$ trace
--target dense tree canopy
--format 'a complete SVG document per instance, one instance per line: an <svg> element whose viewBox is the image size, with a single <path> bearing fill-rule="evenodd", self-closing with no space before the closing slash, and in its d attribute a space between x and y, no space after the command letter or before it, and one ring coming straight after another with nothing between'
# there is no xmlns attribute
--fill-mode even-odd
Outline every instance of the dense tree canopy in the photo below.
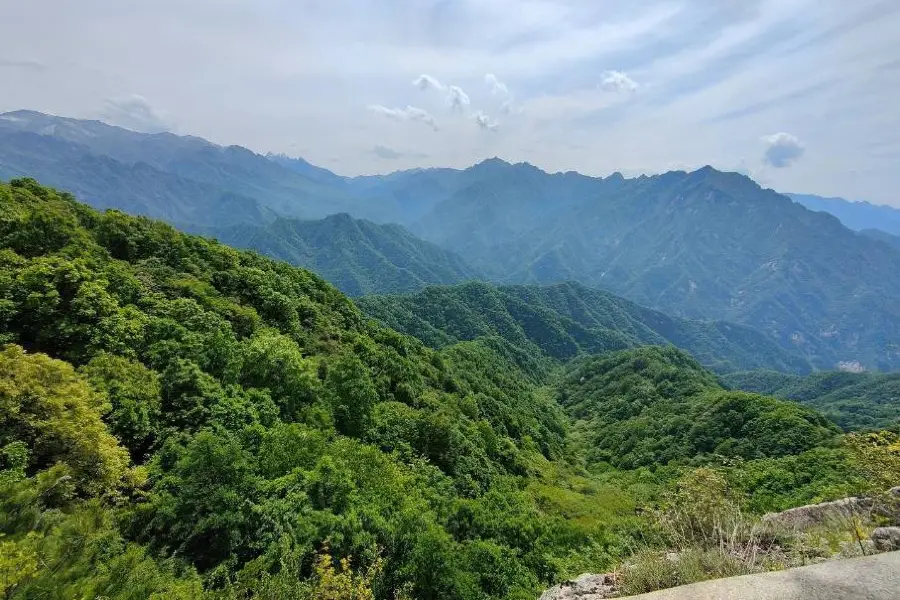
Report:
<svg viewBox="0 0 900 600"><path fill-rule="evenodd" d="M557 382L562 363L493 330L431 349L418 340L368 320L346 296L307 271L179 232L164 224L111 211L101 214L29 179L0 184L0 587L8 598L271 598L446 599L535 598L541 587L584 570L608 568L653 533L634 508L683 467L722 455L743 463L729 474L760 510L847 491L859 473L849 454L835 443L836 429L817 413L790 402L721 388L713 375L682 351L653 347L577 359Z"/></svg>

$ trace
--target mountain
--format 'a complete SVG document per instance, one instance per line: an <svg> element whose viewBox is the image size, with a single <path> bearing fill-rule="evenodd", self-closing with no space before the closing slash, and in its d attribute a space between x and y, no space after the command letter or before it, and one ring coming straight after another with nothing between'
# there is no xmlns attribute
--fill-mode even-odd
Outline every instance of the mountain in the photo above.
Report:
<svg viewBox="0 0 900 600"><path fill-rule="evenodd" d="M344 212L316 221L300 221L280 218L266 226L244 225L204 231L223 242L236 247L253 249L267 256L312 270L350 296L359 296L365 294L413 292L433 284L451 284L479 278L479 274L457 255L415 237L400 225L381 225L365 220L354 219Z"/></svg>
<svg viewBox="0 0 900 600"><path fill-rule="evenodd" d="M305 567L306 556L346 561L340 577L377 573L383 600L401 588L408 597L465 600L531 597L569 568L566 562L594 545L591 530L540 500L542 494L572 494L548 480L537 493L523 487L543 469L561 469L567 428L560 412L532 380L499 352L516 352L499 341L469 342L435 352L410 338L371 323L342 293L307 271L180 232L165 224L112 211L101 214L30 179L0 185L0 478L0 515L4 524L3 556L22 557L23 572L3 576L10 598L41 597L64 588L80 596L195 598L249 597L344 598ZM588 489L574 494L575 501L601 505L618 495ZM620 508L604 509L604 515L627 514L629 499ZM502 561L506 575L496 576L493 559Z"/></svg>
<svg viewBox="0 0 900 600"><path fill-rule="evenodd" d="M896 428L900 427L900 374L836 372L825 372L812 374L805 377L770 371L752 371L741 373L732 373L721 377L722 382L728 387L797 401L815 408L833 420L846 431Z"/></svg>
<svg viewBox="0 0 900 600"><path fill-rule="evenodd" d="M260 210L284 216L313 219L352 208L354 201L340 190L239 146L218 146L200 138L163 133L153 134L138 133L96 121L80 120L27 111L0 114L0 173L5 178L24 175L36 177L73 191L83 200L101 208L112 206L168 220L176 224L208 226L234 222L230 203L215 204L214 197L238 198ZM179 213L172 213L168 205L193 202L195 192L198 196L196 203L204 208L187 220ZM262 215L254 221L258 224L272 220ZM127 189L127 197L121 200L117 194ZM161 172L164 183L159 184L154 180Z"/></svg>
<svg viewBox="0 0 900 600"><path fill-rule="evenodd" d="M611 294L571 283L548 286L498 286L473 282L455 286L430 287L415 295L401 296L366 296L357 300L358 306L367 314L392 328L417 337L430 346L438 348L483 336L497 336L534 354L565 361L586 353L598 353L641 346L671 344L691 352L700 362L717 371L724 372L754 368L767 368L790 372L809 372L810 366L803 358L782 348L753 328L724 322L703 322L671 317L657 311L644 308Z"/></svg>
<svg viewBox="0 0 900 600"><path fill-rule="evenodd" d="M649 347L603 356L593 356L571 364L557 391L557 401L587 434L588 460L598 463L607 463L619 468L631 468L685 461L707 453L751 459L792 455L836 441L837 428L814 410L795 404L743 392L725 391L714 378L687 354L672 348Z"/></svg>
<svg viewBox="0 0 900 600"><path fill-rule="evenodd" d="M595 567L608 570L680 547L651 510L675 490L701 511L727 505L760 512L871 490L868 464L888 465L891 437L865 437L865 460L855 455L853 435L840 440L824 416L792 402L723 389L693 358L672 348L649 347L580 358L553 369L500 335L484 336L435 349L368 319L348 298L312 272L179 231L164 223L115 211L99 212L31 179L0 184L0 507L3 595L13 600L54 597L212 599L234 598L495 600L537 597L541 589ZM773 538L780 556L809 556L809 536ZM828 530L829 543L854 544L849 531ZM554 292L547 304L567 302L572 295ZM711 576L711 567L695 567L699 577ZM870 442L885 439L884 453Z"/></svg>
<svg viewBox="0 0 900 600"><path fill-rule="evenodd" d="M149 216L185 226L228 226L243 223L268 223L277 216L254 199L222 190L214 186L162 171L145 163L125 164L105 155L93 155L84 146L65 140L26 131L8 131L0 115L0 181L22 176L40 175L48 184L67 188L80 199L99 209L116 208L133 214Z"/></svg>
<svg viewBox="0 0 900 600"><path fill-rule="evenodd" d="M99 123L19 111L0 115L0 177L34 175L71 190L94 206L159 217L193 232L242 226L265 227L278 218L313 220L342 212L377 223L399 223L413 234L461 257L472 271L501 284L550 284L573 281L612 292L639 304L682 318L733 322L757 328L790 352L799 351L815 368L830 369L843 362L859 362L869 369L886 370L900 367L900 251L891 243L849 230L830 214L811 211L772 190L763 189L746 177L706 167L690 173L679 171L627 179L619 174L597 179L571 172L548 174L528 163L510 164L493 157L467 169L418 169L379 176L344 178L296 158L260 155L238 146L222 147L200 139L170 134L141 134ZM294 252L304 242L280 240L278 252ZM347 269L356 277L367 260L351 262Z"/></svg>
<svg viewBox="0 0 900 600"><path fill-rule="evenodd" d="M858 234L875 240L883 242L895 249L900 250L900 236L887 233L879 229L861 229Z"/></svg>
<svg viewBox="0 0 900 600"><path fill-rule="evenodd" d="M900 209L884 205L876 205L866 202L851 201L837 197L824 197L807 194L785 194L796 202L814 211L826 212L835 216L848 228L859 231L869 229L876 229L894 235L900 235Z"/></svg>
<svg viewBox="0 0 900 600"><path fill-rule="evenodd" d="M627 179L617 174L600 180L571 173L547 174L528 164L511 165L494 159L457 173L442 173L442 177L464 181L444 200L429 199L425 216L407 226L425 239L454 251L491 278L510 283L550 284L570 280L611 291L643 305L686 318L727 320L757 327L787 348L799 349L819 368L832 368L841 361L859 361L870 368L889 369L900 367L900 251L844 228L834 216L809 210L737 173L722 173L711 168ZM405 176L397 175L390 186L403 190Z"/></svg>

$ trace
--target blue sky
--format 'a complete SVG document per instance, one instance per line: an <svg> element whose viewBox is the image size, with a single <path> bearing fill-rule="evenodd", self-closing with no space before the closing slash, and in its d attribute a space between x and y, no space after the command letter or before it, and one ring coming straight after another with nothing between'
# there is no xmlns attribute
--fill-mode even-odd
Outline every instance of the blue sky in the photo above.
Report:
<svg viewBox="0 0 900 600"><path fill-rule="evenodd" d="M652 173L707 164L748 173L763 184L784 191L807 192L900 205L900 2L894 0L421 0L162 0L140 3L111 0L0 2L0 110L28 108L75 117L99 118L128 127L199 135L220 143L298 155L343 174L376 173L418 166L465 166L489 156L533 163L547 170L577 170L592 175Z"/></svg>

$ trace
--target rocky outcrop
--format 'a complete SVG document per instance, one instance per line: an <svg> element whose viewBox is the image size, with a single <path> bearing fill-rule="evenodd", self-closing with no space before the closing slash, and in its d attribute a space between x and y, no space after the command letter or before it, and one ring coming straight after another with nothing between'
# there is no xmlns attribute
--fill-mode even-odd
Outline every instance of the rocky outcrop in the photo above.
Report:
<svg viewBox="0 0 900 600"><path fill-rule="evenodd" d="M856 515L868 514L873 506L873 500L869 498L850 497L830 502L801 506L777 513L770 513L762 516L762 524L799 530L837 518L844 518Z"/></svg>
<svg viewBox="0 0 900 600"><path fill-rule="evenodd" d="M884 512L885 507L882 503L878 503L872 498L850 497L834 501L798 507L777 513L770 513L762 516L762 523L773 526L799 530L835 519L842 518L868 516L875 514L882 516L890 516L890 512ZM890 489L885 496L900 499L900 486Z"/></svg>
<svg viewBox="0 0 900 600"><path fill-rule="evenodd" d="M895 552L863 557L833 561L776 572L769 572L709 581L628 597L633 600L897 600L900 587L900 553Z"/></svg>
<svg viewBox="0 0 900 600"><path fill-rule="evenodd" d="M900 527L880 527L875 529L870 536L877 550L884 552L900 550Z"/></svg>
<svg viewBox="0 0 900 600"><path fill-rule="evenodd" d="M541 595L540 600L603 600L616 597L616 579L614 574L583 574L573 580L567 581L547 590Z"/></svg>

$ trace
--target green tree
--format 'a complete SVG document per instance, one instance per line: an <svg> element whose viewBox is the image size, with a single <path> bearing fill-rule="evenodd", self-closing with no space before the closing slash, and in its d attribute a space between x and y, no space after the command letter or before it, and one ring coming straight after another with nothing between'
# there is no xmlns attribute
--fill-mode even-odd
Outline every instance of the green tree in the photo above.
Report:
<svg viewBox="0 0 900 600"><path fill-rule="evenodd" d="M361 437L366 430L370 422L372 410L378 399L377 393L365 366L354 354L344 354L335 362L330 364L325 383L326 393L331 404L337 428L343 434L354 437Z"/></svg>
<svg viewBox="0 0 900 600"><path fill-rule="evenodd" d="M10 345L0 351L0 447L18 441L24 441L31 450L30 471L47 468L58 462L68 465L81 491L91 494L97 494L112 490L120 483L128 467L128 455L106 428L100 416L110 409L103 396L94 391L68 364L40 354L27 354L21 347Z"/></svg>

